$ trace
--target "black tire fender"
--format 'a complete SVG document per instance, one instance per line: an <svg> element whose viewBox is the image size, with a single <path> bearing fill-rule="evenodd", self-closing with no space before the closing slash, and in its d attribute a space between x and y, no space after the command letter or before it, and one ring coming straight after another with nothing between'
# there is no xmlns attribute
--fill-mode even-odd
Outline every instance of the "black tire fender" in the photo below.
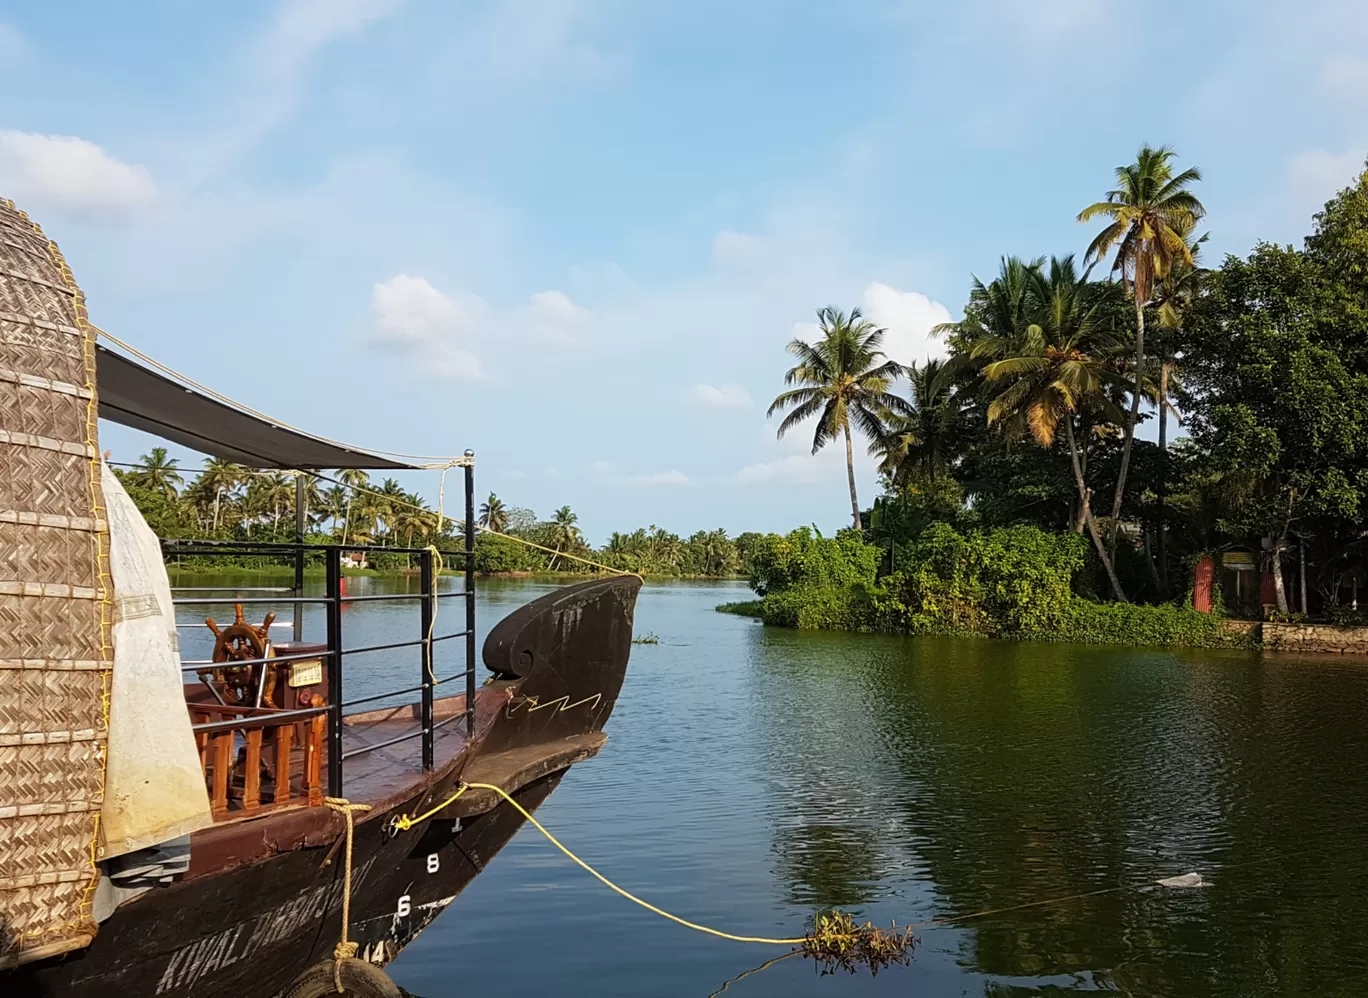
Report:
<svg viewBox="0 0 1368 998"><path fill-rule="evenodd" d="M342 984L344 998L403 998L403 993L384 971L367 962L356 959L343 959L338 970ZM280 994L279 998L336 998L338 994L334 974L334 960L328 960L310 966Z"/></svg>

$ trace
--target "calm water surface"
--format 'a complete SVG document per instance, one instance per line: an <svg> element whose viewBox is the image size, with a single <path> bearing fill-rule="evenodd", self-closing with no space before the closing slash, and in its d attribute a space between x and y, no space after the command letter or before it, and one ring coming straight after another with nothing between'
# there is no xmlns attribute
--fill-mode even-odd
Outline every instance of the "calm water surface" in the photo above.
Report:
<svg viewBox="0 0 1368 998"><path fill-rule="evenodd" d="M1361 995L1368 976L1368 666L1331 660L792 632L713 612L715 603L746 597L740 585L647 586L638 604L637 631L658 633L661 645L638 646L601 756L574 769L538 815L568 845L625 887L684 917L746 935L795 936L814 907L839 906L879 922L915 923L1046 901L1053 902L924 928L912 964L880 973L821 977L796 958L729 986L736 996L1019 996L1102 990L1149 996ZM390 969L397 982L418 996L705 996L781 950L713 939L667 923L608 892L527 828ZM345 630L352 645L402 639L417 629L415 611L377 604L349 608ZM505 582L482 584L481 630L548 586ZM1150 886L1155 879L1200 871L1213 886L1183 891ZM378 665L351 686L369 692L413 669ZM352 579L353 590L396 585ZM462 667L450 641L448 671ZM189 630L186 651L203 639Z"/></svg>

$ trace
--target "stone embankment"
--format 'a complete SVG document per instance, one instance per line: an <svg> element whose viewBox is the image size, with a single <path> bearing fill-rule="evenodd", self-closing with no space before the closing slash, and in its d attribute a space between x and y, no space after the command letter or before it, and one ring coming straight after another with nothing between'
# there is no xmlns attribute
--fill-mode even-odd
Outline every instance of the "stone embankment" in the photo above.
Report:
<svg viewBox="0 0 1368 998"><path fill-rule="evenodd" d="M1222 625L1229 629L1247 633L1260 642L1265 650L1310 653L1364 655L1368 657L1368 627L1344 627L1322 624L1227 621Z"/></svg>

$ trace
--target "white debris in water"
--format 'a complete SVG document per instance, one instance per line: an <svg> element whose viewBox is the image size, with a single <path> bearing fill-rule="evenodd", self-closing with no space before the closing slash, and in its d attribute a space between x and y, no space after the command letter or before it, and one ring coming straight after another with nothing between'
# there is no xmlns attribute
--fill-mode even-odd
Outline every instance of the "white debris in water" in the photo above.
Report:
<svg viewBox="0 0 1368 998"><path fill-rule="evenodd" d="M1194 872L1188 874L1157 880L1159 885L1171 888L1199 888L1212 886L1211 882L1203 878L1201 874Z"/></svg>

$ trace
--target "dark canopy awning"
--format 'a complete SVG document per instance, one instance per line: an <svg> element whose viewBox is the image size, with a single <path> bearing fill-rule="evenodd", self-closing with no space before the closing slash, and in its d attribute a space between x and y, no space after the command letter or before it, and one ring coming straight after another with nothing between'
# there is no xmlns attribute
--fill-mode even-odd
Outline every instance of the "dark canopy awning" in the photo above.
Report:
<svg viewBox="0 0 1368 998"><path fill-rule="evenodd" d="M304 469L402 469L422 466L374 455L282 426L216 400L155 372L122 355L97 346L97 384L100 417L147 432L203 453L254 468Z"/></svg>

